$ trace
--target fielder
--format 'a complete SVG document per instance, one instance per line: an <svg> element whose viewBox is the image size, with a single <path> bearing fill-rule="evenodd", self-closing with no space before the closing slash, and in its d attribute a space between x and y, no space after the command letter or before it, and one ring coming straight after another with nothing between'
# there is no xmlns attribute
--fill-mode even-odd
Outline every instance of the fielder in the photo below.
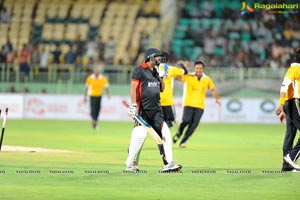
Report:
<svg viewBox="0 0 300 200"><path fill-rule="evenodd" d="M188 127L179 145L181 148L185 148L188 141L196 129L200 122L205 107L206 91L208 89L210 89L217 104L220 106L221 102L217 91L213 82L211 78L203 73L204 71L204 62L200 61L196 61L194 64L194 73L190 74L187 74L182 77L182 81L185 83L184 88L184 105L183 112L182 121L179 126L178 131L173 137L173 142L176 143L180 138L183 134L184 128Z"/></svg>
<svg viewBox="0 0 300 200"><path fill-rule="evenodd" d="M285 154L283 158L286 163L292 168L292 171L300 171L300 166L296 162L299 157L300 151L300 137L294 148L290 149L292 147L294 138L296 134L296 129L300 130L300 86L300 47L295 52L293 58L294 63L292 63L285 75L280 90L280 96L279 105L275 111L276 114L280 116L281 121L286 117L286 134L283 147L284 154ZM290 169L284 165L282 171L290 171Z"/></svg>
<svg viewBox="0 0 300 200"><path fill-rule="evenodd" d="M297 130L290 117L287 114L286 116L281 115L280 117L281 122L283 122L285 116L286 125L286 130L282 148L283 152L283 157L290 153L293 147L294 140L296 136ZM286 100L283 106L283 112L287 113L288 112L287 110L289 106L289 100L293 99L293 94L291 93L294 91L288 90ZM293 171L294 168L292 166L285 162L284 158L283 160L282 167L282 171ZM291 94L292 96L290 96Z"/></svg>
<svg viewBox="0 0 300 200"><path fill-rule="evenodd" d="M95 67L93 73L87 77L85 85L86 85L86 89L84 95L84 102L87 102L87 96L89 96L90 104L90 115L92 119L92 125L93 129L97 129L98 123L98 118L100 113L103 89L105 87L108 98L110 98L110 94L109 83L106 77L101 74L100 71L100 67Z"/></svg>
<svg viewBox="0 0 300 200"><path fill-rule="evenodd" d="M164 83L163 79L167 76L167 69L165 64L162 69L157 70L156 67L160 65L162 53L157 49L151 48L146 50L144 57L144 63L134 69L132 76L130 96L131 96L131 104L128 110L129 115L133 117L138 113L140 115L150 124L160 137L165 139L164 145L158 146L163 162L163 172L178 171L183 167L181 165L177 165L173 162L172 145L171 134L167 125L164 121L160 105L160 92L164 90ZM132 131L130 144L126 164L127 170L134 171L138 171L138 157L147 135L147 130L135 122L135 126Z"/></svg>

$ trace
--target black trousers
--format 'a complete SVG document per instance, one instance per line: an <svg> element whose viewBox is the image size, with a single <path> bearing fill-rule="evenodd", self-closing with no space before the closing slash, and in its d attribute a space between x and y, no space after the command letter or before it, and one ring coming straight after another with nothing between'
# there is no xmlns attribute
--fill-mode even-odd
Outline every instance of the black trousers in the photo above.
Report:
<svg viewBox="0 0 300 200"><path fill-rule="evenodd" d="M180 138L183 133L184 129L188 126L188 127L180 143L181 144L183 144L187 142L187 141L191 136L194 132L200 122L202 116L204 112L204 110L203 109L186 106L185 105L183 112L182 122L180 123L177 135Z"/></svg>
<svg viewBox="0 0 300 200"><path fill-rule="evenodd" d="M174 120L175 122L175 110L174 106L170 106L172 105L168 106L161 106L163 114L164 120L167 123L168 127L172 127L173 125Z"/></svg>
<svg viewBox="0 0 300 200"><path fill-rule="evenodd" d="M100 115L101 105L101 96L90 96L90 114L94 122L97 122L98 121L99 113Z"/></svg>
<svg viewBox="0 0 300 200"><path fill-rule="evenodd" d="M162 139L162 128L164 120L163 121L163 116L161 108L159 107L158 109L150 110L145 110L143 109L140 113L140 114L143 118L145 120L149 123Z"/></svg>
<svg viewBox="0 0 300 200"><path fill-rule="evenodd" d="M296 128L300 130L300 99L291 99L293 100L288 100L288 104L286 108L286 113L288 118L289 117L290 118L292 123ZM299 156L300 152L300 138L299 138L296 144L290 152L291 153L289 153L292 160L297 160Z"/></svg>
<svg viewBox="0 0 300 200"><path fill-rule="evenodd" d="M286 128L285 137L283 143L283 156L284 156L290 153L293 147L293 143L296 135L297 129L294 125L289 115L287 114L286 117ZM282 171L289 171L293 169L292 167L283 160L282 169ZM294 103L293 100L289 100L291 101L286 101L283 108L285 113L289 113L288 112L289 106L290 103Z"/></svg>
<svg viewBox="0 0 300 200"><path fill-rule="evenodd" d="M163 138L162 135L162 129L164 120L163 119L163 115L161 107L157 107L159 108L151 110L146 110L142 109L142 110L140 113L140 114L143 118L145 120L149 123L161 138ZM158 148L163 161L164 166L165 165L169 163L167 162L164 149L163 144L157 144Z"/></svg>

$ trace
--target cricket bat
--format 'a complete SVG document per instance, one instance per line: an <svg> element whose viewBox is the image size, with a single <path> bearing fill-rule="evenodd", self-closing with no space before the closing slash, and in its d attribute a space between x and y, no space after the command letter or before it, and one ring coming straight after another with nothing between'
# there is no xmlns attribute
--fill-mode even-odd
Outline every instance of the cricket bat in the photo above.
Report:
<svg viewBox="0 0 300 200"><path fill-rule="evenodd" d="M164 143L160 136L157 133L146 120L143 119L140 115L136 115L135 117L134 115L134 119L146 129L147 131L153 138L158 145L160 145ZM122 101L122 103L128 110L129 106L128 103L126 101Z"/></svg>

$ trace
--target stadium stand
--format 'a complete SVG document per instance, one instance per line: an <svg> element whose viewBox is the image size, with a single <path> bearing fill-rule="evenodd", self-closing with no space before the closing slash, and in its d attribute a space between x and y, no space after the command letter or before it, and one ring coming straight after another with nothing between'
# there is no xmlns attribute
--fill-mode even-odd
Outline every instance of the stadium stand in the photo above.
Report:
<svg viewBox="0 0 300 200"><path fill-rule="evenodd" d="M82 84L90 69L95 64L102 65L112 84L127 84L129 80L132 66L140 62L144 50L151 45L166 51L170 52L173 62L184 57L188 57L192 60L205 58L208 67L207 72L221 85L227 85L224 93L230 93L226 88L236 88L253 86L252 81L244 81L252 78L256 80L267 79L279 81L288 65L291 51L294 47L299 46L300 32L299 23L299 15L286 14L280 15L267 15L261 12L257 12L253 15L240 16L240 2L227 0L221 1L215 0L199 1L195 0L177 1L174 5L178 8L176 17L170 19L177 22L172 35L166 34L169 28L170 21L161 18L165 13L161 9L161 0L18 0L2 0L0 4L1 17L0 36L1 53L2 58L0 65L1 91L6 91L10 84L25 81L29 84L37 82L47 82L55 85L47 91L62 91L61 87ZM24 74L19 72L19 58L21 47L28 43L31 53L29 61L31 71L28 78L23 78ZM261 69L257 71L252 67Z"/></svg>
<svg viewBox="0 0 300 200"><path fill-rule="evenodd" d="M227 0L223 1L213 0L203 1L187 0L181 10L181 16L175 31L171 48L177 57L190 56L193 61L201 56L208 57L209 65L223 67L260 67L265 66L276 69L288 66L290 61L288 58L294 47L299 46L299 36L300 29L298 24L299 18L299 14L269 14L262 10L254 14L242 15L239 12L241 5L239 1L231 1ZM256 1L260 3L266 1Z"/></svg>
<svg viewBox="0 0 300 200"><path fill-rule="evenodd" d="M156 18L149 20L150 24L147 28L146 32L152 32L157 24L157 18L159 16L159 9L156 9L159 4L158 0L147 1L144 6L144 1L137 0L125 1L86 0L26 0L22 1L16 0L5 0L2 6L11 14L11 21L9 27L6 25L1 26L1 46L7 43L7 37L9 36L10 41L19 51L23 43L34 42L45 46L49 51L53 51L53 43L63 45L73 43L79 34L82 41L86 41L90 38L94 38L101 35L104 42L108 41L110 36L114 36L117 44L116 53L115 64L121 59L126 60L125 56L126 48L132 42L132 51L138 51L139 47L136 43L139 39L140 33L143 28L144 23L135 26L139 13L144 13L145 16L153 14ZM130 37L134 31L137 37L132 41ZM22 34L19 33L22 29Z"/></svg>
<svg viewBox="0 0 300 200"><path fill-rule="evenodd" d="M21 81L26 81L27 83L47 81L59 85L63 84L78 83L82 84L90 69L95 64L108 64L107 56L102 56L109 51L113 51L113 56L111 64L123 64L128 65L116 70L106 70L111 79L123 83L127 83L130 70L128 64L133 64L140 51L141 38L144 32L148 34L155 32L158 24L160 12L160 0L129 0L125 1L117 0L112 1L100 0L2 0L0 4L1 17L0 36L1 54L4 58L0 61L2 92L7 90L2 86L6 83L16 83L17 86ZM30 72L29 77L24 77L24 73L20 72L19 63L20 52L24 44L28 44L30 48L31 54L27 61L30 66ZM160 45L160 38L152 37L156 40L155 45ZM76 52L76 59L70 63L70 59ZM105 48L100 48L100 40ZM124 71L125 76L119 74ZM111 72L117 72L117 74L111 74Z"/></svg>

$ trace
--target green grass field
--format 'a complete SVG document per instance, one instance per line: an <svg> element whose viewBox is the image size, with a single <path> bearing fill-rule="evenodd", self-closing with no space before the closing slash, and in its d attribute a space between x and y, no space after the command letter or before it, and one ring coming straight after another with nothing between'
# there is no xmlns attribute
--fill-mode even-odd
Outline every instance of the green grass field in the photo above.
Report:
<svg viewBox="0 0 300 200"><path fill-rule="evenodd" d="M191 139L186 149L181 149L174 144L174 160L183 165L182 173L172 174L162 174L157 172L162 169L162 163L156 146L152 138L148 136L140 158L140 168L145 173L133 174L123 173L132 124L125 122L101 122L99 131L93 131L88 121L52 121L30 120L8 120L6 126L4 145L24 146L66 150L73 151L68 153L19 152L7 151L0 152L0 200L13 200L28 199L32 200L63 199L73 200L82 199L88 200L111 199L152 199L156 200L167 199L250 199L290 199L288 200L299 199L297 192L299 188L299 173L280 173L281 165L281 148L285 129L284 125L230 124L201 124Z"/></svg>

